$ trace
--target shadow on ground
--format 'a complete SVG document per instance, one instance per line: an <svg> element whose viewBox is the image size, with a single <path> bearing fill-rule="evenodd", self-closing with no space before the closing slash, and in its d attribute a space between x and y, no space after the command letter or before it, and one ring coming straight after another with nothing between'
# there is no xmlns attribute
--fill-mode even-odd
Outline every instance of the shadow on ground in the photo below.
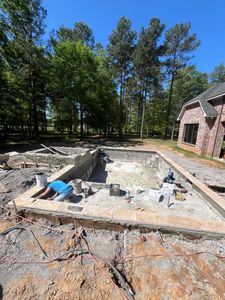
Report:
<svg viewBox="0 0 225 300"><path fill-rule="evenodd" d="M0 286L0 300L4 299L3 298L3 289L1 285Z"/></svg>
<svg viewBox="0 0 225 300"><path fill-rule="evenodd" d="M47 146L76 147L81 147L85 148L86 147L95 148L99 146L99 145L113 147L133 147L140 146L144 144L143 142L137 139L130 139L108 138L101 138L97 137L95 138L87 138L82 141L67 141L63 140L61 141L57 141L49 139L41 139L37 141L26 141L18 143L14 142L5 144L0 144L0 153L4 153L14 151L16 151L20 153L28 151L30 151L42 148L41 143Z"/></svg>

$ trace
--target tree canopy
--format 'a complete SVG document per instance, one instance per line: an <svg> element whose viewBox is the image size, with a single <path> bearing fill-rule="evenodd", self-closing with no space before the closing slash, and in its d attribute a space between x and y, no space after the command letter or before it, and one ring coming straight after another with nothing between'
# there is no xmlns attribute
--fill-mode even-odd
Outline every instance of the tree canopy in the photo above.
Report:
<svg viewBox="0 0 225 300"><path fill-rule="evenodd" d="M152 18L146 28L142 27L141 31L137 34L132 28L131 20L123 16L119 20L109 37L108 45L104 47L96 41L92 29L84 22L75 20L73 28L62 26L58 27L44 41L45 20L47 13L42 4L42 0L1 0L0 5L0 135L4 138L15 135L20 136L35 137L50 131L77 135L83 140L85 134L116 134L120 137L124 134L135 134L140 137L162 135L166 138L174 133L177 116L183 104L208 88L209 84L225 81L225 69L223 61L209 74L199 72L192 62L193 53L200 43L196 34L191 32L191 23L179 23L168 29L158 18Z"/></svg>
<svg viewBox="0 0 225 300"><path fill-rule="evenodd" d="M111 66L114 72L116 80L119 85L120 90L119 97L119 121L118 128L120 138L122 135L122 127L124 124L123 120L124 118L124 95L125 85L128 78L132 69L132 54L134 50L135 43L136 32L131 30L131 21L123 16L119 21L116 28L109 37L108 53L109 57L110 66Z"/></svg>
<svg viewBox="0 0 225 300"><path fill-rule="evenodd" d="M223 63L220 63L219 65L215 67L214 71L210 74L210 78L212 83L223 82L225 82L225 67Z"/></svg>

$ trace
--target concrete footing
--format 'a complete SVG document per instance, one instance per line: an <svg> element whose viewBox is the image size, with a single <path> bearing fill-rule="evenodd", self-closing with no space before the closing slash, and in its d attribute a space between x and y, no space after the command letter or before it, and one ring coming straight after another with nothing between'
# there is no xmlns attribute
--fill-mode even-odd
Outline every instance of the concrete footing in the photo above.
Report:
<svg viewBox="0 0 225 300"><path fill-rule="evenodd" d="M157 210L145 208L141 209L135 206L135 200L132 206L122 207L121 205L115 206L119 201L117 196L111 196L110 200L114 205L101 205L101 201L97 202L91 200L86 203L66 203L35 199L44 189L36 186L14 199L17 209L25 214L34 218L44 217L58 223L78 223L82 226L98 228L105 228L113 230L122 230L126 227L133 228L139 228L143 230L160 230L166 232L182 233L196 236L211 236L216 237L225 236L225 224L224 220L225 212L225 204L223 198L211 190L185 170L164 155L151 151L105 148L105 150L112 160L127 161L141 161L149 167L158 168L158 176L162 178L170 167L175 171L175 177L179 177L182 183L186 185L193 195L194 192L196 201L201 197L206 206L210 206L213 214L213 210L221 217L209 218L205 215L203 206L199 215L183 215L179 213L176 216L176 210L173 210L171 214L166 210ZM48 178L48 182L59 179L62 180L68 180L77 178L88 179L96 165L98 150L90 151L89 149L85 154L79 155L79 159L76 159L73 164L68 165ZM9 202L8 206L13 209L13 202ZM104 198L105 204L108 200Z"/></svg>

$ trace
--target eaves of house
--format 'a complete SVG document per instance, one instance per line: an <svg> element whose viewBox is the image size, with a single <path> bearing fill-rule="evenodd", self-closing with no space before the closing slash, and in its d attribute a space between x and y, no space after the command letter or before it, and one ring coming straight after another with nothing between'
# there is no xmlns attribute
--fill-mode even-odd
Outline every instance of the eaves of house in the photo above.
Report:
<svg viewBox="0 0 225 300"><path fill-rule="evenodd" d="M218 83L214 85L210 88L191 100L185 103L182 108L177 120L180 121L187 107L193 104L198 103L203 111L204 117L207 117L214 118L218 116L218 113L212 104L209 103L209 101L222 96L225 95L225 82L223 83Z"/></svg>

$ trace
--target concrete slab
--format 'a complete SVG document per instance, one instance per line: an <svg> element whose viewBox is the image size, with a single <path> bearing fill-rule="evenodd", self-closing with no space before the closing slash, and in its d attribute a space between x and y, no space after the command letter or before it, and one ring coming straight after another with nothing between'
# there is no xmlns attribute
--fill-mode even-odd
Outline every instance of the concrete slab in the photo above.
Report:
<svg viewBox="0 0 225 300"><path fill-rule="evenodd" d="M35 200L29 197L27 197L21 198L23 197L14 199L16 206L17 207L19 208L17 209L33 207L33 201ZM12 200L9 204L10 207L14 207L13 206Z"/></svg>
<svg viewBox="0 0 225 300"><path fill-rule="evenodd" d="M99 220L103 220L103 219L108 221L112 221L113 219L113 210L109 208L96 206L87 206L85 207L84 208L83 213L86 217L87 216L99 219Z"/></svg>
<svg viewBox="0 0 225 300"><path fill-rule="evenodd" d="M152 212L144 211L135 211L136 219L137 224L148 225L146 224L151 224L159 228L162 224L166 225L166 222L164 217Z"/></svg>
<svg viewBox="0 0 225 300"><path fill-rule="evenodd" d="M129 225L132 224L137 224L136 215L135 211L121 208L117 209L114 209L113 212L113 222L125 223Z"/></svg>
<svg viewBox="0 0 225 300"><path fill-rule="evenodd" d="M52 182L52 181L61 179L61 180L72 174L73 174L74 170L74 165L68 165L62 169L48 178L48 182Z"/></svg>
<svg viewBox="0 0 225 300"><path fill-rule="evenodd" d="M200 220L189 217L178 217L161 215L150 211L141 211L129 210L121 208L116 209L100 208L97 206L88 206L79 211L74 211L71 207L83 208L81 206L69 203L64 203L45 200L23 199L16 199L16 204L17 208L26 209L35 213L43 214L47 217L49 213L54 216L66 217L70 217L86 220L101 221L118 224L125 226L145 227L151 229L161 229L168 231L203 234L221 235L225 236L225 222L208 220ZM9 206L13 207L12 202Z"/></svg>
<svg viewBox="0 0 225 300"><path fill-rule="evenodd" d="M225 204L223 199L218 195L212 191L181 167L163 155L150 151L141 151L114 149L110 148L110 154L114 162L105 165L101 163L96 165L97 173L93 172L89 180L97 179L98 175L103 175L100 182L83 182L83 188L87 185L93 187L94 194L85 198L82 193L73 199L76 203L66 203L43 200L34 200L34 197L41 192L42 188L38 187L33 188L16 198L16 204L18 208L25 208L36 213L41 213L47 216L49 214L64 217L71 217L75 219L84 219L93 220L93 222L100 222L120 224L124 226L136 226L156 229L161 228L169 231L199 233L207 234L207 232L225 235L225 224L224 220L225 210ZM149 196L149 188L158 187L161 180L171 167L175 172L175 177L180 179L182 183L188 190L185 201L177 201L171 194L169 206L165 199L159 203L152 200ZM84 161L81 169L80 163L73 165L69 165L50 177L48 181L69 179L77 174L76 170L85 176L93 170L94 162L90 160L88 163ZM110 196L109 183L119 183L121 188L121 196ZM128 189L130 198L126 198ZM84 160L85 155L80 155ZM12 202L8 205L13 207Z"/></svg>
<svg viewBox="0 0 225 300"><path fill-rule="evenodd" d="M43 187L35 186L34 187L28 190L18 197L18 199L21 195L22 197L25 196L35 197L35 195L40 194L44 189Z"/></svg>
<svg viewBox="0 0 225 300"><path fill-rule="evenodd" d="M205 199L225 217L225 202L223 198L210 189L204 184L199 180L193 176L187 171L169 158L164 155L165 154L159 153L160 156L170 165L178 172L184 176L191 183L194 188L202 194Z"/></svg>
<svg viewBox="0 0 225 300"><path fill-rule="evenodd" d="M62 203L60 202L48 200L35 200L37 201L33 202L33 208L36 209L40 210L53 211L53 212L58 211L56 210L62 206Z"/></svg>

